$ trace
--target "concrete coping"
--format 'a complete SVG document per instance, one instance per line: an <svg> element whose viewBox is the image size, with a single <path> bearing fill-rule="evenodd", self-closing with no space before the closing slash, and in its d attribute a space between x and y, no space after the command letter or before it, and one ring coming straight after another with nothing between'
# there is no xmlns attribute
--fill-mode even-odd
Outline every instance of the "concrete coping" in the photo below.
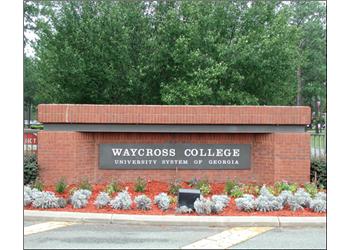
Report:
<svg viewBox="0 0 350 250"><path fill-rule="evenodd" d="M142 224L155 225L182 226L186 225L197 226L211 226L220 227L233 226L248 227L252 226L271 227L301 227L305 226L310 227L324 227L326 224L326 216L304 217L265 216L192 216L170 215L142 215L120 214L98 213L71 212L51 211L46 211L24 210L24 219L29 220L41 220L64 221L69 221L87 223L129 224Z"/></svg>

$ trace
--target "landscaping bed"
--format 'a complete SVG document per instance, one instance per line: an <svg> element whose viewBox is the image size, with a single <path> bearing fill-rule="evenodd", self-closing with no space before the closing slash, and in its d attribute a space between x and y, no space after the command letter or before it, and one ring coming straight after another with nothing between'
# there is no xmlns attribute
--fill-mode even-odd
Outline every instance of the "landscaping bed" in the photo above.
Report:
<svg viewBox="0 0 350 250"><path fill-rule="evenodd" d="M114 209L110 206L108 206L101 208L96 208L94 203L100 192L104 192L108 183L105 184L91 185L91 190L92 192L85 207L79 208L74 208L72 204L68 203L64 208L36 208L31 205L25 206L26 210L64 211L71 212L105 213L126 214L160 215L175 215L198 216L202 216L196 212L180 214L176 213L176 202L172 202L166 211L162 211L153 201L155 196L162 192L167 193L174 200L176 195L169 194L169 183L166 183L154 181L147 181L144 192L135 192L135 183L129 183L119 184L120 189L127 190L134 202L134 197L144 194L152 200L151 210L141 210L136 208L135 202L132 203L131 208L126 210ZM241 211L236 206L234 197L230 197L230 200L227 206L219 213L211 213L206 215L227 216L326 216L326 212L315 212L308 208L304 208L303 210L291 211L286 205L283 209L276 211L263 212L257 211L253 211L249 212ZM54 193L56 197L60 197L68 200L73 192L72 190L79 189L78 185L70 185L61 193L56 192L57 187L53 185L51 186L45 186L43 190L46 191L50 191ZM218 195L225 194L225 183L210 183L210 194L203 196L208 198L214 195ZM192 188L188 182L182 182L177 184L183 188ZM116 196L118 192L111 195L111 199Z"/></svg>

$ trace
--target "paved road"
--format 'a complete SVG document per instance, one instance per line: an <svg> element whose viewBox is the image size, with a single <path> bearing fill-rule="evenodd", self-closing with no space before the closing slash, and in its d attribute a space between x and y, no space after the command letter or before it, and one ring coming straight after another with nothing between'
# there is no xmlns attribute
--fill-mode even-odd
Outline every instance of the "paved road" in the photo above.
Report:
<svg viewBox="0 0 350 250"><path fill-rule="evenodd" d="M85 223L85 224L78 223L31 221L24 221L25 230L24 243L24 249L56 249L54 248L75 249L128 248L134 249L141 248L187 248L192 248L200 243L207 242L211 243L206 247L221 248L244 249L269 248L267 249L282 248L325 249L326 245L325 240L326 235L325 228L304 228L290 229L268 228L241 228L193 227L129 225Z"/></svg>

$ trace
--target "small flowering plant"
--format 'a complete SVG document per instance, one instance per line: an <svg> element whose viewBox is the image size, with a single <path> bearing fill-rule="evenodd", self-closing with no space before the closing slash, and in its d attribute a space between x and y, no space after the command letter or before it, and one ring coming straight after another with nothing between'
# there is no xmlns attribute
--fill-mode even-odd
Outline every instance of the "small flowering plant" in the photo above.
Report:
<svg viewBox="0 0 350 250"><path fill-rule="evenodd" d="M200 181L200 177L193 177L192 179L188 181L188 185L191 187L195 187L198 183Z"/></svg>

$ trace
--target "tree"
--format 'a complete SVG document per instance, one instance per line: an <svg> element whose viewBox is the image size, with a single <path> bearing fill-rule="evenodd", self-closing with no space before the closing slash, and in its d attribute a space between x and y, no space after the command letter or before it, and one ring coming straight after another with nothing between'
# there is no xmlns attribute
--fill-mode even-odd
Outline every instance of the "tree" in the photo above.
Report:
<svg viewBox="0 0 350 250"><path fill-rule="evenodd" d="M291 3L291 7L294 13L291 22L297 27L299 36L298 47L298 53L300 62L296 72L297 86L298 86L296 105L308 105L314 107L314 111L316 108L316 101L321 100L322 109L325 110L326 102L326 7L323 2L309 1L300 1Z"/></svg>
<svg viewBox="0 0 350 250"><path fill-rule="evenodd" d="M35 22L38 39L35 45L35 67L38 86L38 97L39 102L117 104L212 104L216 105L239 104L270 105L293 105L297 96L297 88L296 73L298 68L302 68L303 87L302 91L305 101L312 86L319 86L319 79L315 80L318 70L309 61L315 62L320 48L313 47L311 42L307 42L310 54L307 58L301 51L299 42L311 24L300 26L295 24L298 3L287 4L282 1L182 1L174 0L142 1L98 1L90 0L82 1L40 1L38 5L43 18L38 18ZM321 36L315 30L314 36Z"/></svg>

